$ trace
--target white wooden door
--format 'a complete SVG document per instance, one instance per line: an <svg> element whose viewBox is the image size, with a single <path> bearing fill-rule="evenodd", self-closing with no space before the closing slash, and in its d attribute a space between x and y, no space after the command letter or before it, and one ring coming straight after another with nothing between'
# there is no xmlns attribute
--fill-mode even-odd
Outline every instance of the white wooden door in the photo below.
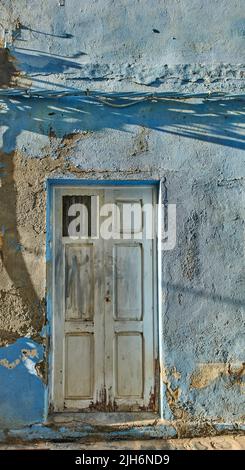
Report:
<svg viewBox="0 0 245 470"><path fill-rule="evenodd" d="M53 263L53 407L55 411L73 410L84 411L157 411L158 407L156 379L156 347L154 335L154 292L155 246L154 239L147 238L147 215L143 210L145 204L153 205L153 193L151 187L137 188L132 187L84 188L77 187L69 188L56 187L54 191L54 211L53 228L54 234ZM124 218L124 207L137 203L137 212L132 221ZM109 221L107 216L111 215L112 225L111 236L104 237L103 222ZM105 204L115 204L118 210L111 212ZM79 204L88 209L81 213ZM72 238L67 228L73 227Z"/></svg>

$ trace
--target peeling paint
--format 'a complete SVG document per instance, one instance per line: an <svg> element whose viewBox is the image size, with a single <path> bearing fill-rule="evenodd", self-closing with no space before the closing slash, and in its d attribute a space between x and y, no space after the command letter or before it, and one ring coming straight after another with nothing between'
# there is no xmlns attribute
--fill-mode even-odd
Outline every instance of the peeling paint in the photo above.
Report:
<svg viewBox="0 0 245 470"><path fill-rule="evenodd" d="M175 366L174 366L171 371L171 374L176 380L180 380L181 378L181 373L178 371L177 370Z"/></svg>
<svg viewBox="0 0 245 470"><path fill-rule="evenodd" d="M20 364L20 359L15 359L14 361L10 362L6 359L1 359L0 361L0 365L9 369L13 369L14 368L18 365Z"/></svg>
<svg viewBox="0 0 245 470"><path fill-rule="evenodd" d="M183 262L183 275L190 281L197 277L200 271L200 267L199 266L200 262L199 257L199 239L198 241L199 233L199 227L200 223L198 215L196 212L193 212L186 222L185 226L186 240L186 245L187 249L185 258Z"/></svg>
<svg viewBox="0 0 245 470"><path fill-rule="evenodd" d="M181 396L182 391L179 385L173 387L171 379L172 377L178 381L182 375L178 373L174 367L170 370L163 368L161 372L161 381L165 384L166 388L166 400L169 407L173 415L177 419L181 419L184 421L190 418L188 414L181 405L179 400Z"/></svg>
<svg viewBox="0 0 245 470"><path fill-rule="evenodd" d="M0 365L9 369L13 369L21 363L21 361L25 362L25 366L32 372L30 373L36 373L32 371L34 370L31 366L32 361L29 361L29 358L33 358L38 357L38 354L36 349L32 349L28 350L27 349L23 349L19 358L16 358L14 361L10 362L6 359L5 358L0 360Z"/></svg>
<svg viewBox="0 0 245 470"><path fill-rule="evenodd" d="M139 132L134 141L134 147L132 155L133 157L139 154L141 154L148 151L148 140L149 130L143 127Z"/></svg>
<svg viewBox="0 0 245 470"><path fill-rule="evenodd" d="M229 377L233 385L236 383L241 383L242 377L245 373L245 364L237 364L215 363L210 363L206 364L199 364L198 369L192 374L190 382L190 387L194 388L199 389L207 387L214 381L223 376Z"/></svg>
<svg viewBox="0 0 245 470"><path fill-rule="evenodd" d="M44 409L44 386L37 374L35 370L35 364L43 360L43 347L29 338L21 338L14 343L0 349L0 373L1 377L0 386L0 429L10 428L14 426L23 426L28 423L42 421Z"/></svg>
<svg viewBox="0 0 245 470"><path fill-rule="evenodd" d="M245 385L244 381L243 383L242 381L245 374L245 363L244 363L237 365L232 364L228 364L228 373L230 377L231 385L238 384L239 384L244 387Z"/></svg>
<svg viewBox="0 0 245 470"><path fill-rule="evenodd" d="M214 364L211 363L207 364L200 364L198 370L192 374L191 379L190 386L194 388L203 388L208 386L211 382L215 380L223 374L225 374L227 368L226 364Z"/></svg>

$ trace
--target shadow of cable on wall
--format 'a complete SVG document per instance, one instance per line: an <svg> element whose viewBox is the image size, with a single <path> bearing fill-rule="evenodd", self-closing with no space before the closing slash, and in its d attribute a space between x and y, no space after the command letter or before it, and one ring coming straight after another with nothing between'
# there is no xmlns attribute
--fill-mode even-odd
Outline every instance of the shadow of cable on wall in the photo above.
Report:
<svg viewBox="0 0 245 470"><path fill-rule="evenodd" d="M107 101L103 101L104 97L100 93L72 96L72 89L69 96L52 97L47 94L42 97L35 97L19 96L12 92L12 96L0 96L0 120L4 130L0 155L0 174L1 178L0 197L1 204L0 213L0 242L1 262L22 299L23 303L27 308L32 310L36 331L40 330L43 324L44 312L43 302L37 295L21 249L16 210L18 196L14 178L14 154L17 144L17 138L25 131L30 132L35 135L50 136L51 129L57 138L63 138L66 134L85 131L98 131L113 129L129 132L130 126L143 126L147 129L159 132L207 142L233 148L245 149L245 140L243 132L244 118L242 103L242 98L221 98L200 103L195 101L177 100L169 96L160 102L146 101L141 93L142 102L130 103L140 96L135 94L107 94ZM205 292L192 292L198 296L209 295ZM219 301L233 303L233 299L217 299ZM183 286L173 286L181 291Z"/></svg>

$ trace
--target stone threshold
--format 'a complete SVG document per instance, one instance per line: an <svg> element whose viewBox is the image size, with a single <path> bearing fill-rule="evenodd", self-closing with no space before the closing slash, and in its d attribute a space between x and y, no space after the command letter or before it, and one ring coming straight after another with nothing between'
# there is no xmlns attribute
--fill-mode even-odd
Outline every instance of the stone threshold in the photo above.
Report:
<svg viewBox="0 0 245 470"><path fill-rule="evenodd" d="M76 417L69 413L65 418L59 414L52 415L45 423L35 424L17 429L0 431L0 442L5 443L34 442L43 440L52 442L75 442L79 440L86 442L107 441L130 440L163 439L178 438L188 438L223 435L226 434L235 435L240 434L245 432L245 425L236 423L186 422L182 420L169 421L163 420L155 416L141 416L140 420L135 414L126 420L119 416L112 416L108 422L108 414L106 413L99 417L95 416L85 416L79 413Z"/></svg>

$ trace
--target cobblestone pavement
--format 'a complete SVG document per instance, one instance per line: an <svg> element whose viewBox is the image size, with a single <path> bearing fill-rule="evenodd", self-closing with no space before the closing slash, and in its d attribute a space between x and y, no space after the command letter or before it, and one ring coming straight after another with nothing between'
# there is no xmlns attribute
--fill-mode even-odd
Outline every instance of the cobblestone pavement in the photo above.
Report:
<svg viewBox="0 0 245 470"><path fill-rule="evenodd" d="M140 441L117 441L105 442L107 441L89 442L77 441L73 443L41 442L31 444L6 445L4 444L0 445L0 450L23 449L40 449L63 450L111 450L115 449L124 450L162 450L160 449L173 450L245 450L245 435L223 435L221 436L197 438L174 439L162 440L156 439Z"/></svg>

